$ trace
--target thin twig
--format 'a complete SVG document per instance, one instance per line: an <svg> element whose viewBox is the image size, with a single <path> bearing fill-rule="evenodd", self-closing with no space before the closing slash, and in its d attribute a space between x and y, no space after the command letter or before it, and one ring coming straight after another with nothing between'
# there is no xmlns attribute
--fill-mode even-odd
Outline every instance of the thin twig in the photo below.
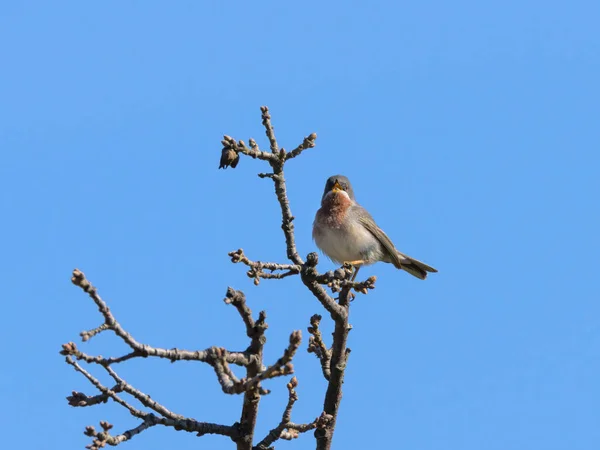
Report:
<svg viewBox="0 0 600 450"><path fill-rule="evenodd" d="M286 155L286 160L292 159L300 155L304 150L315 147L315 141L317 137L316 133L312 133L312 134L304 138L303 142L297 147Z"/></svg>
<svg viewBox="0 0 600 450"><path fill-rule="evenodd" d="M120 435L112 436L109 431L113 426L107 422L100 422L101 427L103 428L103 432L96 432L95 428L91 426L86 427L85 435L95 438L92 443L92 444L85 447L90 450L98 450L106 446L104 445L116 446L123 442L129 440L136 435L139 434L149 428L158 424L157 418L154 416L149 414L140 425L121 434Z"/></svg>
<svg viewBox="0 0 600 450"><path fill-rule="evenodd" d="M271 117L267 106L261 106L262 118L262 123L265 128L266 134L269 140L270 144L271 153L276 154L278 151L278 144L274 133L274 129L271 123Z"/></svg>
<svg viewBox="0 0 600 450"><path fill-rule="evenodd" d="M82 339L84 342L90 339L96 335L110 328L109 327L106 323L103 323L103 324L91 330L81 332L80 335Z"/></svg>
<svg viewBox="0 0 600 450"><path fill-rule="evenodd" d="M347 347L348 332L351 328L348 321L350 300L354 297L351 290L365 294L375 286L375 276L361 282L350 281L351 272L346 267L320 275L316 269L318 258L317 253L310 253L304 262L297 251L294 233L293 217L289 203L283 167L287 160L295 158L308 148L313 148L316 135L310 135L303 140L302 144L290 152L286 152L283 148L279 149L270 120L270 114L267 107L261 107L263 121L270 144L271 154L260 153L255 142L251 140L251 150L244 146L242 141L236 143L231 137L227 142L240 153L267 161L272 168L271 172L258 174L262 178L269 178L273 180L277 199L280 206L283 230L286 244L287 256L294 266L299 266L302 281L322 305L330 314L335 323L331 350L326 348L318 327L318 320L311 322L309 350L315 353L320 360L324 376L329 381L324 403L324 414L327 418L322 427L315 432L318 450L330 450L337 415L342 396L342 385L348 356L350 351ZM287 269L289 273L284 272L273 277L264 272L265 263L251 261L240 251L230 253L233 262L241 262L250 267L248 274L258 284L260 278L276 278L290 275L297 269L285 268L275 263L268 263L276 271L283 271ZM288 427L287 431L282 430L276 438L294 437L294 427ZM337 302L322 285L328 286L333 292L339 292Z"/></svg>
<svg viewBox="0 0 600 450"><path fill-rule="evenodd" d="M129 357L156 357L168 359L173 362L180 360L188 360L193 361L208 362L210 349L193 351L181 349L166 349L154 347L139 342L119 324L111 312L109 307L99 295L96 288L87 280L83 272L76 268L71 279L73 283L78 286L87 293L97 306L100 312L104 317L106 327L111 330L118 336L134 351L133 355L125 355ZM228 363L244 366L248 364L248 356L241 352L227 352L225 356Z"/></svg>
<svg viewBox="0 0 600 450"><path fill-rule="evenodd" d="M241 249L229 254L235 264L240 262L248 267L247 274L257 285L261 279L281 279L299 274L303 282L334 320L334 330L331 348L327 348L319 327L322 316L314 315L311 319L309 351L315 353L319 360L323 374L328 382L322 414L311 422L298 424L291 421L292 408L297 399L295 377L288 383L289 397L280 422L256 447L252 447L259 404L262 396L270 391L260 386L264 380L288 374L293 372L292 360L301 342L301 334L298 330L291 334L289 344L280 358L267 368L263 363L267 314L261 310L255 320L242 292L229 288L224 301L235 307L243 321L250 344L244 352L233 352L217 346L195 351L157 348L139 342L121 326L95 288L80 270L74 269L72 282L86 292L95 303L104 318L104 323L93 329L81 332L82 341L86 341L98 334L108 330L112 331L130 348L131 352L115 357L92 356L80 351L73 342L64 344L61 353L66 356L66 362L84 375L101 393L91 397L75 390L67 399L70 405L79 407L92 406L112 400L129 410L131 414L143 421L138 426L115 436L110 435L112 424L101 422L102 431L98 432L92 427L86 427L86 434L94 439L88 449L97 450L108 445L117 445L154 426L161 425L196 433L200 436L208 433L229 436L236 444L238 450L263 450L279 439L294 439L301 433L316 429L317 450L330 450L340 403L345 370L350 350L347 346L348 333L351 328L348 321L350 302L354 296L351 291L365 294L375 287L375 276L359 283L350 280L351 272L347 266L321 275L316 268L319 259L315 253L308 254L305 263L300 256L295 243L294 220L288 198L284 169L285 162L299 156L307 149L315 147L316 133L309 134L292 152L287 152L277 141L268 108L264 106L260 108L262 121L271 151L262 151L254 139L249 139L249 146L243 141L224 136L219 168L236 167L242 155L268 162L271 170L258 176L272 179L281 213L288 263L253 261L246 257ZM115 372L113 365L133 359L147 357L165 358L173 362L184 360L204 362L212 366L223 391L228 394L244 394L241 417L235 425L229 426L197 421L174 413L128 383ZM104 368L117 384L112 388L103 387L100 381L78 364L77 360L99 365ZM136 399L155 413L137 409L121 397L121 393ZM231 369L230 363L245 367L245 377L239 380ZM340 294L335 299L325 288Z"/></svg>
<svg viewBox="0 0 600 450"><path fill-rule="evenodd" d="M81 373L103 394L109 397L122 406L129 410L132 415L139 418L144 418L146 414L139 410L135 408L131 405L119 397L114 391L107 388L100 383L98 379L97 379L84 369L75 361L73 360L71 356L67 356L66 361L69 365L73 366L75 370Z"/></svg>
<svg viewBox="0 0 600 450"><path fill-rule="evenodd" d="M175 420L180 420L184 419L184 416L173 413L148 395L138 390L121 378L118 375L111 367L107 366L106 369L109 374L115 381L121 390L131 395L139 401L145 406L153 410L164 417L166 417Z"/></svg>
<svg viewBox="0 0 600 450"><path fill-rule="evenodd" d="M309 431L318 427L323 428L329 423L331 417L323 413L310 423L304 424L298 424L291 422L291 415L294 404L298 400L298 396L295 390L298 384L297 378L293 377L287 385L288 391L288 401L283 413L282 418L278 426L273 428L252 450L268 450L269 446L279 439L291 440L298 437L300 433Z"/></svg>
<svg viewBox="0 0 600 450"><path fill-rule="evenodd" d="M301 266L296 264L283 264L270 262L254 261L247 258L242 248L228 253L233 263L242 263L251 269L247 272L248 277L253 278L255 285L259 285L259 279L280 279L299 274L301 270ZM281 273L272 273L275 271L286 271ZM265 269L271 271L270 273L264 271Z"/></svg>
<svg viewBox="0 0 600 450"><path fill-rule="evenodd" d="M73 366L75 370L83 374L102 394L118 403L122 406L129 410L132 415L145 421L151 420L153 425L159 424L201 434L218 434L228 436L233 438L237 436L237 430L235 427L205 422L199 422L193 419L179 417L171 413L172 417L158 418L152 414L144 412L134 407L117 395L116 390L119 390L124 386L120 384L114 390L107 388L96 378L80 366L71 356L67 356L66 361L69 365ZM121 442L140 432L150 427L138 427L138 432L130 434L126 439L120 439L111 443L106 440L109 445L116 445ZM99 436L92 427L88 427L85 432L90 436ZM105 433L113 426L111 425L107 428L103 426ZM127 436L127 432L123 434Z"/></svg>
<svg viewBox="0 0 600 450"><path fill-rule="evenodd" d="M67 397L66 398L70 406L77 407L85 407L107 402L109 398L109 394L100 394L93 396L88 396L81 392L76 391L72 391L72 395ZM118 386L111 389L115 393Z"/></svg>
<svg viewBox="0 0 600 450"><path fill-rule="evenodd" d="M229 148L238 154L241 153L252 158L267 161L271 161L275 157L273 154L263 151L261 151L256 143L253 139L250 139L250 148L246 146L245 142L241 140L237 141L229 136L225 135L222 142Z"/></svg>
<svg viewBox="0 0 600 450"><path fill-rule="evenodd" d="M284 355L280 358L272 365L246 382L246 390L251 389L259 383L260 381L277 376L287 375L293 373L293 367L290 363L297 350L301 343L301 333L299 329L290 335L288 347L284 350Z"/></svg>
<svg viewBox="0 0 600 450"><path fill-rule="evenodd" d="M328 349L323 340L319 325L322 318L320 315L316 314L311 317L310 321L311 325L308 330L311 335L310 340L309 338L308 352L316 355L320 362L323 374L326 380L329 380L331 376L331 350Z"/></svg>

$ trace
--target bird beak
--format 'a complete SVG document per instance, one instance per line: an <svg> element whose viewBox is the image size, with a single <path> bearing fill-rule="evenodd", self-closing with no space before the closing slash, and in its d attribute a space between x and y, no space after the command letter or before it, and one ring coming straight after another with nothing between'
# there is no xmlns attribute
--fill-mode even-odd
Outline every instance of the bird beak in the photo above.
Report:
<svg viewBox="0 0 600 450"><path fill-rule="evenodd" d="M333 193L339 192L343 190L341 186L337 180L336 181L331 190Z"/></svg>

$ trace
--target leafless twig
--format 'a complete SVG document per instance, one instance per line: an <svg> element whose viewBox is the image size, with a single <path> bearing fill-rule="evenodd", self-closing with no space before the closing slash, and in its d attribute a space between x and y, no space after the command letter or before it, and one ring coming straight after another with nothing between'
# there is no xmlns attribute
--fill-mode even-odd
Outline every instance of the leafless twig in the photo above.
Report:
<svg viewBox="0 0 600 450"><path fill-rule="evenodd" d="M288 401L279 424L270 431L257 445L253 446L258 409L262 396L270 392L261 385L266 380L294 373L292 360L301 343L301 331L295 331L290 334L289 343L278 360L268 366L264 366L263 357L267 326L265 311L260 311L257 318L253 317L243 292L228 287L224 302L233 306L241 318L250 342L245 351L233 351L217 346L211 346L202 350L166 349L139 342L117 321L107 304L79 269L73 271L72 282L86 293L96 305L104 321L95 328L79 333L84 343L99 334L110 331L129 347L129 352L119 355L106 357L84 353L72 342L63 345L61 352L66 358L66 362L85 377L100 393L90 396L74 390L67 400L70 406L86 407L112 401L122 406L141 421L136 427L117 435L111 435L112 424L100 421L101 432L90 426L86 428L85 434L94 439L88 448L94 450L110 445L114 447L151 428L160 425L195 433L199 436L206 434L218 434L231 438L239 450L258 450L273 449L272 444L280 439L293 439L305 432L315 429L316 449L324 450L330 449L342 395L343 380L350 350L347 346L350 304L355 292L365 294L375 287L375 276L360 282L351 281L351 272L346 266L323 274L317 271L318 257L316 253L309 253L304 261L299 254L295 240L294 219L288 198L284 167L286 162L315 147L316 133L309 134L292 152L287 152L277 141L268 107L262 106L261 117L271 151L262 151L254 139L249 139L247 143L224 135L219 168L237 168L242 155L265 162L270 166L267 172L259 173L259 177L272 180L282 219L281 226L285 241L288 262L265 262L248 258L241 249L229 253L232 262L248 266L247 274L257 286L261 280L279 279L299 275L302 282L329 314L334 323L333 339L328 349L319 328L322 317L314 314L310 321L308 351L316 355L328 385L320 415L311 422L298 424L291 421L292 409L298 398L295 389L298 383L294 376L288 384ZM148 357L164 358L172 362L183 360L205 363L211 366L224 393L244 395L240 420L232 425L213 424L185 417L172 411L122 378L114 367L132 359ZM83 362L107 372L116 385L110 388L105 386L89 371L82 367ZM240 380L231 369L231 364L243 367L246 373ZM144 408L138 409L130 403L129 398L136 399Z"/></svg>
<svg viewBox="0 0 600 450"><path fill-rule="evenodd" d="M317 429L315 433L318 450L326 450L330 449L337 416L342 396L342 386L347 360L350 350L347 346L348 334L351 328L349 324L349 305L354 296L351 290L364 294L375 287L375 276L361 282L350 281L351 273L346 267L320 275L316 269L318 258L316 253L307 254L306 262L300 257L295 243L293 217L288 199L284 171L285 162L298 156L305 150L315 146L316 134L312 132L303 142L290 153L279 147L275 137L268 108L263 106L261 109L263 122L270 143L271 153L260 151L255 141L250 139L251 147L247 148L243 141L238 141L226 135L223 142L238 155L242 154L268 162L272 171L265 173L259 173L259 177L272 179L282 216L282 227L286 244L288 258L292 264L253 261L248 258L241 249L229 254L234 263L242 263L249 267L247 274L258 284L260 279L282 278L299 272L303 283L329 313L335 324L332 346L329 350L324 343L318 327L321 316L313 316L309 330L311 334L308 350L316 354L320 361L323 374L328 381L328 385L323 409L328 418L326 425ZM340 294L334 299L323 286L329 287L332 292ZM278 273L266 273L265 269Z"/></svg>
<svg viewBox="0 0 600 450"><path fill-rule="evenodd" d="M295 390L298 384L296 377L293 377L287 385L288 391L288 402L284 411L280 422L277 427L273 428L252 450L268 450L270 445L279 439L289 440L297 438L300 434L318 428L325 428L332 416L323 413L310 423L302 424L296 424L291 421L291 415L294 404L298 400L298 396Z"/></svg>
<svg viewBox="0 0 600 450"><path fill-rule="evenodd" d="M272 365L265 368L262 363L262 352L265 341L264 333L267 328L264 311L259 314L258 320L253 320L251 311L246 303L244 294L231 288L227 290L226 302L235 306L243 320L251 344L245 352L234 352L218 347L211 347L205 350L195 351L176 349L167 350L140 343L120 325L98 293L82 272L76 269L73 273L72 282L82 288L96 304L105 321L102 325L88 332L80 333L84 342L103 331L112 331L133 350L129 353L116 357L91 356L83 352L72 342L63 345L60 353L66 356L66 362L83 375L101 392L94 397L75 391L67 399L71 406L84 407L103 403L111 399L125 408L134 416L143 421L139 426L120 435L111 436L108 430L113 427L105 428L101 433L88 426L86 433L95 439L89 448L100 448L106 445L118 445L143 431L156 425L169 426L201 435L209 433L228 436L235 441L239 449L251 449L259 397L268 393L260 384L264 380L293 373L291 361L301 341L300 331L291 333L290 344L281 358ZM182 359L203 362L212 366L224 392L230 394L244 394L244 404L241 422L231 426L202 422L174 413L145 393L140 391L120 377L111 366L135 358L152 356L169 359L174 362ZM112 388L108 388L76 361L102 366L117 384ZM230 362L245 367L248 376L241 380L237 379L229 367ZM153 413L137 409L120 395L127 394L136 399Z"/></svg>
<svg viewBox="0 0 600 450"><path fill-rule="evenodd" d="M310 322L312 326L307 329L311 335L310 340L309 338L308 352L315 354L321 363L323 375L327 381L331 376L331 350L328 349L323 340L319 327L322 317L316 314L312 316Z"/></svg>

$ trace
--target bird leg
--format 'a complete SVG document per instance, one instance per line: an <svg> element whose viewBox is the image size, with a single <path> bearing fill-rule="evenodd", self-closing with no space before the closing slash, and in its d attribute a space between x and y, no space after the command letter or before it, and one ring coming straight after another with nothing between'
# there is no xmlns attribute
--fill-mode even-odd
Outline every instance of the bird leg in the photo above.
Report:
<svg viewBox="0 0 600 450"><path fill-rule="evenodd" d="M354 266L361 266L365 264L367 262L364 260L356 260L354 261L345 261L344 264L346 264Z"/></svg>
<svg viewBox="0 0 600 450"><path fill-rule="evenodd" d="M353 261L347 261L343 263L346 264L353 266L355 270L354 271L353 275L350 281L354 282L354 281L361 266L367 262L364 260L357 260Z"/></svg>

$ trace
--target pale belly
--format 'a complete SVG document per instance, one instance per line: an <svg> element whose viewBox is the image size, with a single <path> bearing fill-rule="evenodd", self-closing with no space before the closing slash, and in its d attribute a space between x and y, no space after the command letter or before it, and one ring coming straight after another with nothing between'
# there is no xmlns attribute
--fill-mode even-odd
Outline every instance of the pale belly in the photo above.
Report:
<svg viewBox="0 0 600 450"><path fill-rule="evenodd" d="M361 225L359 224L351 227L338 227L320 226L313 231L313 237L317 245L329 258L335 262L340 263L359 260L365 260L367 264L372 264L381 258L382 251L379 243L373 235Z"/></svg>

